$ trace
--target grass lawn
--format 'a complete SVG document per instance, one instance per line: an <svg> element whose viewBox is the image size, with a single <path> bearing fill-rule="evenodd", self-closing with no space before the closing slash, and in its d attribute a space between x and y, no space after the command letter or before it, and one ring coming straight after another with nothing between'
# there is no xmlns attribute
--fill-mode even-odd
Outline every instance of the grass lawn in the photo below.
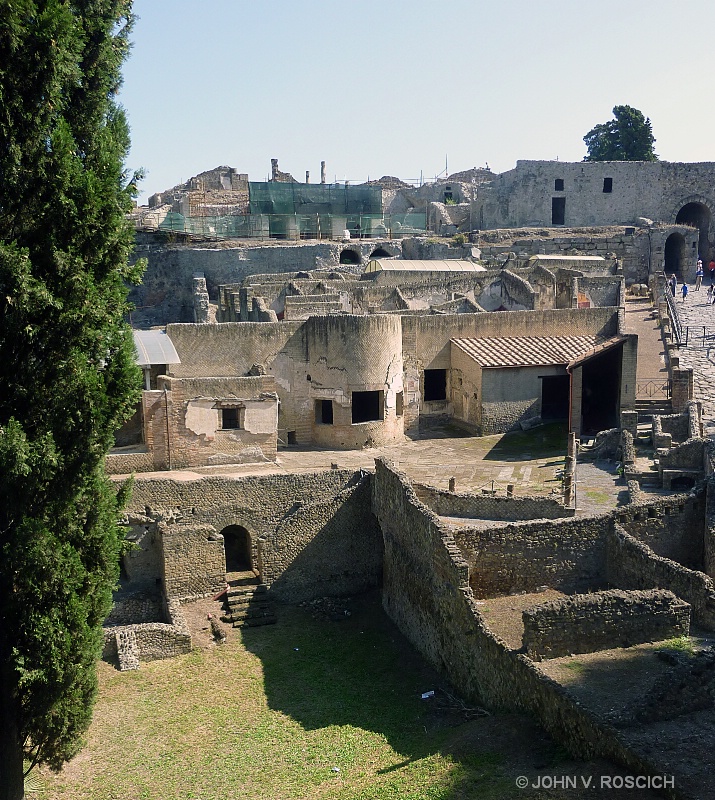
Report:
<svg viewBox="0 0 715 800"><path fill-rule="evenodd" d="M476 717L456 708L439 689L445 685L411 648L383 614L376 596L353 603L351 616L339 622L311 615L306 609L278 606L279 622L276 626L241 631L230 629L227 644L198 649L185 656L141 665L140 671L120 673L104 662L99 665L100 693L86 747L60 774L41 773L41 800L289 800L293 798L333 798L343 800L455 800L471 798L536 798L542 795L516 789L513 776L552 767L561 752L530 719L516 715ZM421 693L436 688L436 698L421 700Z"/></svg>

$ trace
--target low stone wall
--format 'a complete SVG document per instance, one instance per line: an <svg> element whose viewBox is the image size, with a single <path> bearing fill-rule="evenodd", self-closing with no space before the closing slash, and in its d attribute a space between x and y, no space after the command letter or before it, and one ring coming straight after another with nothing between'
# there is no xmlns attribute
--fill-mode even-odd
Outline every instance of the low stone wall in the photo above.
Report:
<svg viewBox="0 0 715 800"><path fill-rule="evenodd" d="M529 656L536 661L577 653L586 653L629 646L645 642L656 641L689 634L690 620L690 606L666 590L654 589L646 591L629 591L611 590L556 599L525 610L522 615L524 625L523 646Z"/></svg>
<svg viewBox="0 0 715 800"><path fill-rule="evenodd" d="M153 454L150 452L133 452L131 453L109 453L105 459L105 469L107 473L116 475L127 474L138 472L148 472L154 470L154 465Z"/></svg>
<svg viewBox="0 0 715 800"><path fill-rule="evenodd" d="M418 499L440 516L444 516L506 521L517 521L541 519L554 519L573 516L576 510L565 507L559 500L547 497L530 496L508 497L450 492L421 484L413 484Z"/></svg>
<svg viewBox="0 0 715 800"><path fill-rule="evenodd" d="M648 589L666 586L677 596L691 605L692 619L707 630L715 630L715 585L712 579L703 573L689 569L671 560L658 556L647 546L630 535L617 523L607 534L606 559L606 573L609 584L624 589Z"/></svg>
<svg viewBox="0 0 715 800"><path fill-rule="evenodd" d="M102 659L115 662L118 657L117 646L117 634L123 631L131 632L136 639L140 661L150 661L163 659L190 652L192 648L191 636L178 602L170 599L166 604L166 614L171 623L146 623L129 625L104 627L104 642Z"/></svg>

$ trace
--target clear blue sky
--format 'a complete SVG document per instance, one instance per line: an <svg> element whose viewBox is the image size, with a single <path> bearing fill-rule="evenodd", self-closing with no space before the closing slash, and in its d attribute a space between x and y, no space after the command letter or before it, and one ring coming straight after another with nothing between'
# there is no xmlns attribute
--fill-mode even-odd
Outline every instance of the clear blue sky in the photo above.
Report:
<svg viewBox="0 0 715 800"><path fill-rule="evenodd" d="M596 124L609 120L614 104L633 105L651 119L658 156L667 161L715 161L712 33L715 29L715 3L708 0L454 0L166 0L135 0L136 23L121 98L130 122L133 143L128 166L147 170L140 199L223 163L248 173L251 180L265 180L274 156L282 169L303 180L307 168L318 182L321 160L326 160L328 179L362 181L388 174L406 179L431 178L444 169L446 155L450 172L488 164L497 173L513 168L517 159L581 160L586 152L582 136Z"/></svg>

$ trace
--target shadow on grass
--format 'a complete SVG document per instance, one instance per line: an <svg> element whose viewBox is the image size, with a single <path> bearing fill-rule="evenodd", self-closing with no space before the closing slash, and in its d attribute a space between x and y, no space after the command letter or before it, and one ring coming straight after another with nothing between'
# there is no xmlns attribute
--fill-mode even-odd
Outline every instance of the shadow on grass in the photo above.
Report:
<svg viewBox="0 0 715 800"><path fill-rule="evenodd" d="M541 459L566 455L568 430L567 422L555 422L542 425L527 431L516 431L505 434L484 456L484 460L494 460L503 461L533 459Z"/></svg>
<svg viewBox="0 0 715 800"><path fill-rule="evenodd" d="M374 783L369 792L340 793L339 798L429 798L433 800L460 800L464 798L522 798L531 796L516 789L513 776L550 762L555 747L551 739L528 718L517 714L478 716L479 710L461 704L447 684L414 650L384 614L376 592L344 605L351 612L339 621L316 618L303 608L279 606L279 624L271 628L245 629L242 634L244 646L262 661L266 697L269 708L290 716L307 731L345 725L382 736L399 756L393 764L376 763L355 744L353 752L346 754L349 772L350 760L368 764ZM437 767L416 763L438 754L453 763L445 779L443 768L426 787L424 774ZM432 690L435 695L423 700L421 695Z"/></svg>

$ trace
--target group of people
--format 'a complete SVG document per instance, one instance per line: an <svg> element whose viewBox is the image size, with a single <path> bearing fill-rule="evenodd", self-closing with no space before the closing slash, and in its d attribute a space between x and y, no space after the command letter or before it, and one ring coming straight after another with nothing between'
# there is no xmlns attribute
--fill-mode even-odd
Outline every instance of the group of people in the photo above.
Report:
<svg viewBox="0 0 715 800"><path fill-rule="evenodd" d="M707 303L715 303L715 259L711 259L708 265L708 269L710 278L710 283L707 294ZM696 266L695 281L695 291L699 291L701 287L704 275L704 271L702 259L698 258ZM672 295L675 298L678 290L676 274L672 274L668 280L668 284ZM689 289L687 282L683 282L680 287L681 294L683 303L687 297Z"/></svg>

